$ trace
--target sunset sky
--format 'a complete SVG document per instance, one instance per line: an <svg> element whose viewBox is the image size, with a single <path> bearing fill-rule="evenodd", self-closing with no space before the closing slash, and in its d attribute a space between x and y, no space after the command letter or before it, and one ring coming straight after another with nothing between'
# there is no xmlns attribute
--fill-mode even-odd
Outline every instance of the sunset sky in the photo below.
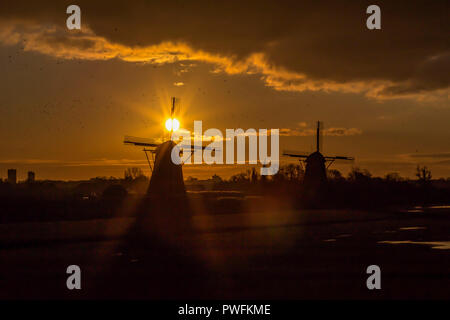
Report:
<svg viewBox="0 0 450 320"><path fill-rule="evenodd" d="M193 120L202 120L205 128L281 129L280 149L313 150L315 121L320 120L325 123L324 155L353 155L357 160L352 164L338 163L332 166L346 173L354 165L381 176L393 171L413 178L417 164L428 165L435 177L450 177L450 119L449 86L450 80L449 1L120 1L40 1L1 1L0 6L0 177L5 179L7 168L18 168L18 179L24 179L28 170L35 170L37 179L86 179L97 176L122 176L125 168L138 165L148 173L145 157L140 148L122 145L124 135L161 138L172 95L181 99L181 127L193 130ZM209 177L215 172L225 177L246 169L241 166L184 166L184 176ZM371 4L378 4L381 9L381 30L367 30L365 9ZM68 30L66 9L72 3L81 7L81 30ZM296 159L280 158L281 163L294 163Z"/></svg>

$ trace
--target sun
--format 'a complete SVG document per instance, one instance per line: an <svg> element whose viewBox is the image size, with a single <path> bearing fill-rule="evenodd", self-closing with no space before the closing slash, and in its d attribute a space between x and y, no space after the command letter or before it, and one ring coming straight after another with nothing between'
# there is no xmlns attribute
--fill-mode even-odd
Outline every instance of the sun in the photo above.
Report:
<svg viewBox="0 0 450 320"><path fill-rule="evenodd" d="M180 127L180 121L175 118L170 118L166 120L165 125L166 129L169 131L177 131Z"/></svg>

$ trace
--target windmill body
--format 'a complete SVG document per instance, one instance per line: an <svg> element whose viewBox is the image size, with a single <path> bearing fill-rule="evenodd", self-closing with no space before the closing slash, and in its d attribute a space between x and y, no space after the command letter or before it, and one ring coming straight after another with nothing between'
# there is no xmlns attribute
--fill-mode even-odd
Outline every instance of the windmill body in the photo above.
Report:
<svg viewBox="0 0 450 320"><path fill-rule="evenodd" d="M297 158L301 161L305 161L306 165L304 179L304 189L306 197L310 198L319 197L320 195L325 189L327 181L326 169L336 160L355 160L351 157L341 156L324 156L320 151L322 126L320 122L317 122L316 141L316 151L308 155L304 153L293 151L285 151L283 155Z"/></svg>
<svg viewBox="0 0 450 320"><path fill-rule="evenodd" d="M172 133L178 129L179 123L177 119L173 118L176 110L176 105L177 99L173 97L171 101L170 117L166 122L166 128L169 132L169 139L162 143L158 143L150 139L125 136L123 143L143 147L150 169L152 173L147 193L148 196L158 196L166 198L176 198L186 194L182 170L182 164L175 164L172 160L172 149L177 145L172 139ZM190 148L191 156L194 151L199 149L204 150L210 148L203 146L187 146L181 145L182 149L185 150Z"/></svg>
<svg viewBox="0 0 450 320"><path fill-rule="evenodd" d="M159 196L168 198L181 196L185 194L185 188L181 164L173 164L171 157L172 149L176 146L175 142L170 139L162 143L156 143L148 139L139 138L126 136L124 140L124 144L129 144L144 147L143 151L144 151L152 173L147 193L148 196ZM170 121L176 120L173 117L175 110L175 105L176 99L172 97L172 104L170 110ZM173 131L173 127L171 122L170 137ZM150 153L152 161L148 158Z"/></svg>
<svg viewBox="0 0 450 320"><path fill-rule="evenodd" d="M322 186L327 182L325 161L326 162L325 158L318 150L308 156L305 161L306 163L305 173L304 180L304 184L310 189L318 189Z"/></svg>
<svg viewBox="0 0 450 320"><path fill-rule="evenodd" d="M155 151L155 157L153 170L148 189L148 195L164 195L179 196L185 194L185 188L181 164L174 164L171 159L172 148L176 145L171 139L158 146Z"/></svg>

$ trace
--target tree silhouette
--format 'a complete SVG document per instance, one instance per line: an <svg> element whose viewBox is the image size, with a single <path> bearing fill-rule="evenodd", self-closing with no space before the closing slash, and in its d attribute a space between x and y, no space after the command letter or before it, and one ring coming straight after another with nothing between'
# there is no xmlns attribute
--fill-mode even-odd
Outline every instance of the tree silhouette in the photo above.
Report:
<svg viewBox="0 0 450 320"><path fill-rule="evenodd" d="M143 169L141 169L137 167L131 167L133 168L128 168L125 170L124 177L125 175L125 180L134 180L145 176L142 170Z"/></svg>
<svg viewBox="0 0 450 320"><path fill-rule="evenodd" d="M335 169L331 169L327 170L328 179L335 181L342 181L344 178L339 170Z"/></svg>
<svg viewBox="0 0 450 320"><path fill-rule="evenodd" d="M417 176L420 183L423 184L428 184L431 180L432 177L431 170L430 170L425 166L421 167L418 165L416 169L416 176Z"/></svg>
<svg viewBox="0 0 450 320"><path fill-rule="evenodd" d="M357 167L353 167L348 176L349 180L358 183L365 183L370 181L372 176L370 172L369 171L365 169L361 169Z"/></svg>
<svg viewBox="0 0 450 320"><path fill-rule="evenodd" d="M403 180L401 176L397 172L394 172L386 174L385 179L386 181L391 182L399 182Z"/></svg>

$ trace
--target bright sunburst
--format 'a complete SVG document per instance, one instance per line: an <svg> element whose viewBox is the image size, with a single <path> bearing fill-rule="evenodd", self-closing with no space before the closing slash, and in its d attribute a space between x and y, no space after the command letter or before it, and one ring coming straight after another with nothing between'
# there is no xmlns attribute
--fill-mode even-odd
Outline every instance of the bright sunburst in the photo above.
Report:
<svg viewBox="0 0 450 320"><path fill-rule="evenodd" d="M172 119L170 118L166 120L165 125L166 129L169 131L177 131L180 127L180 121L175 118Z"/></svg>

